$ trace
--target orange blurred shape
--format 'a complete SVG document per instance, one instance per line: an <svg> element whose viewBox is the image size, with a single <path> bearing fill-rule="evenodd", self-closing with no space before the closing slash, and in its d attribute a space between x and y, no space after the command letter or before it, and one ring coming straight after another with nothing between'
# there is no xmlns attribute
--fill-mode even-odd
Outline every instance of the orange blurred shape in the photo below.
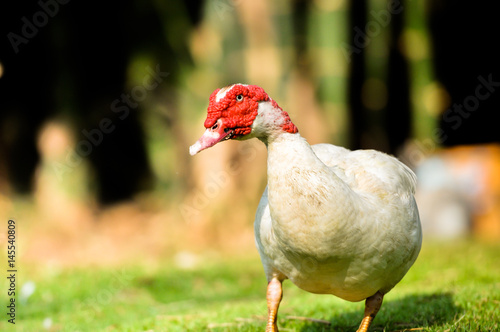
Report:
<svg viewBox="0 0 500 332"><path fill-rule="evenodd" d="M458 146L444 149L437 154L444 162L451 176L465 196L471 208L471 229L472 233L482 239L489 240L500 240L500 144L486 144L478 145Z"/></svg>

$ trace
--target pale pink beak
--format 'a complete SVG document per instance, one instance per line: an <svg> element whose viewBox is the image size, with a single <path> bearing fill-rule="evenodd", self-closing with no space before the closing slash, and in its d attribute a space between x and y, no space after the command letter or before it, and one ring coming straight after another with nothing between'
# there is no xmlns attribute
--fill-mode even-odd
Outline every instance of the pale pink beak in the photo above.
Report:
<svg viewBox="0 0 500 332"><path fill-rule="evenodd" d="M223 124L220 118L213 127L206 129L206 130L196 143L189 147L189 151L192 156L205 149L209 148L222 141L228 139L232 136L233 130L228 130Z"/></svg>

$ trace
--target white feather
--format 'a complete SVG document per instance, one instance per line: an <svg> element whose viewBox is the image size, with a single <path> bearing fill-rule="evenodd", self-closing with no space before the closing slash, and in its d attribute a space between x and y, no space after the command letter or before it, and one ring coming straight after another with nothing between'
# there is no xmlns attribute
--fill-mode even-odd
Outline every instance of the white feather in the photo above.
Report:
<svg viewBox="0 0 500 332"><path fill-rule="evenodd" d="M239 83L235 84L221 88L216 95L216 102L218 102L225 97L228 92L236 85L248 86L247 85L247 84L246 84Z"/></svg>

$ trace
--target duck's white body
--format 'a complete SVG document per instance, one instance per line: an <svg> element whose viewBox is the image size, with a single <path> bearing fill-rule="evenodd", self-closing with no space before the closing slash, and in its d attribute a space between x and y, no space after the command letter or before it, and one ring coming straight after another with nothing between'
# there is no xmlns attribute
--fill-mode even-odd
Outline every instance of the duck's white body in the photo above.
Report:
<svg viewBox="0 0 500 332"><path fill-rule="evenodd" d="M214 91L211 96L205 123L206 131L190 149L192 155L227 139L247 139L255 137L266 143L268 151L268 185L259 204L255 221L256 242L268 280L267 296L268 306L267 332L276 332L278 307L282 297L282 281L288 278L300 288L313 293L332 294L349 301L366 300L365 313L358 332L365 332L381 307L383 296L399 282L414 262L420 250L422 238L418 211L414 198L416 178L413 172L395 158L373 150L352 151L329 144L310 146L300 134L288 115L259 86L236 84Z"/></svg>
<svg viewBox="0 0 500 332"><path fill-rule="evenodd" d="M393 157L373 150L352 151L329 144L310 145L298 134L283 133L274 139L268 141L268 185L258 207L255 220L255 238L268 280L276 276L280 279L289 279L300 288L313 293L328 293L350 301L360 301L380 291L385 294L397 284L415 261L421 246L421 230L418 212L414 198L416 177L412 171Z"/></svg>

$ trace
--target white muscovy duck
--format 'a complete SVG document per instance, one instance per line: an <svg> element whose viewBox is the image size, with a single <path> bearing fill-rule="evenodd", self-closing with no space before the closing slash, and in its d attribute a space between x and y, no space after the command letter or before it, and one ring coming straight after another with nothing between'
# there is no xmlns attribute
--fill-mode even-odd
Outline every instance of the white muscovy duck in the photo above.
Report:
<svg viewBox="0 0 500 332"><path fill-rule="evenodd" d="M331 294L349 301L366 300L364 317L358 331L365 332L381 306L383 298L403 277L415 261L421 248L422 235L418 211L414 196L416 177L410 169L393 157L373 150L360 150L354 151L328 144L309 145L300 134L287 113L257 85L234 84L214 91L210 97L205 133L190 149L191 155L228 139L244 140L255 137L266 144L268 152L268 185L260 201L255 218L255 237L268 282L267 292L268 314L267 332L278 331L277 322L278 307L282 297L282 281L289 278L296 286L313 293Z"/></svg>

